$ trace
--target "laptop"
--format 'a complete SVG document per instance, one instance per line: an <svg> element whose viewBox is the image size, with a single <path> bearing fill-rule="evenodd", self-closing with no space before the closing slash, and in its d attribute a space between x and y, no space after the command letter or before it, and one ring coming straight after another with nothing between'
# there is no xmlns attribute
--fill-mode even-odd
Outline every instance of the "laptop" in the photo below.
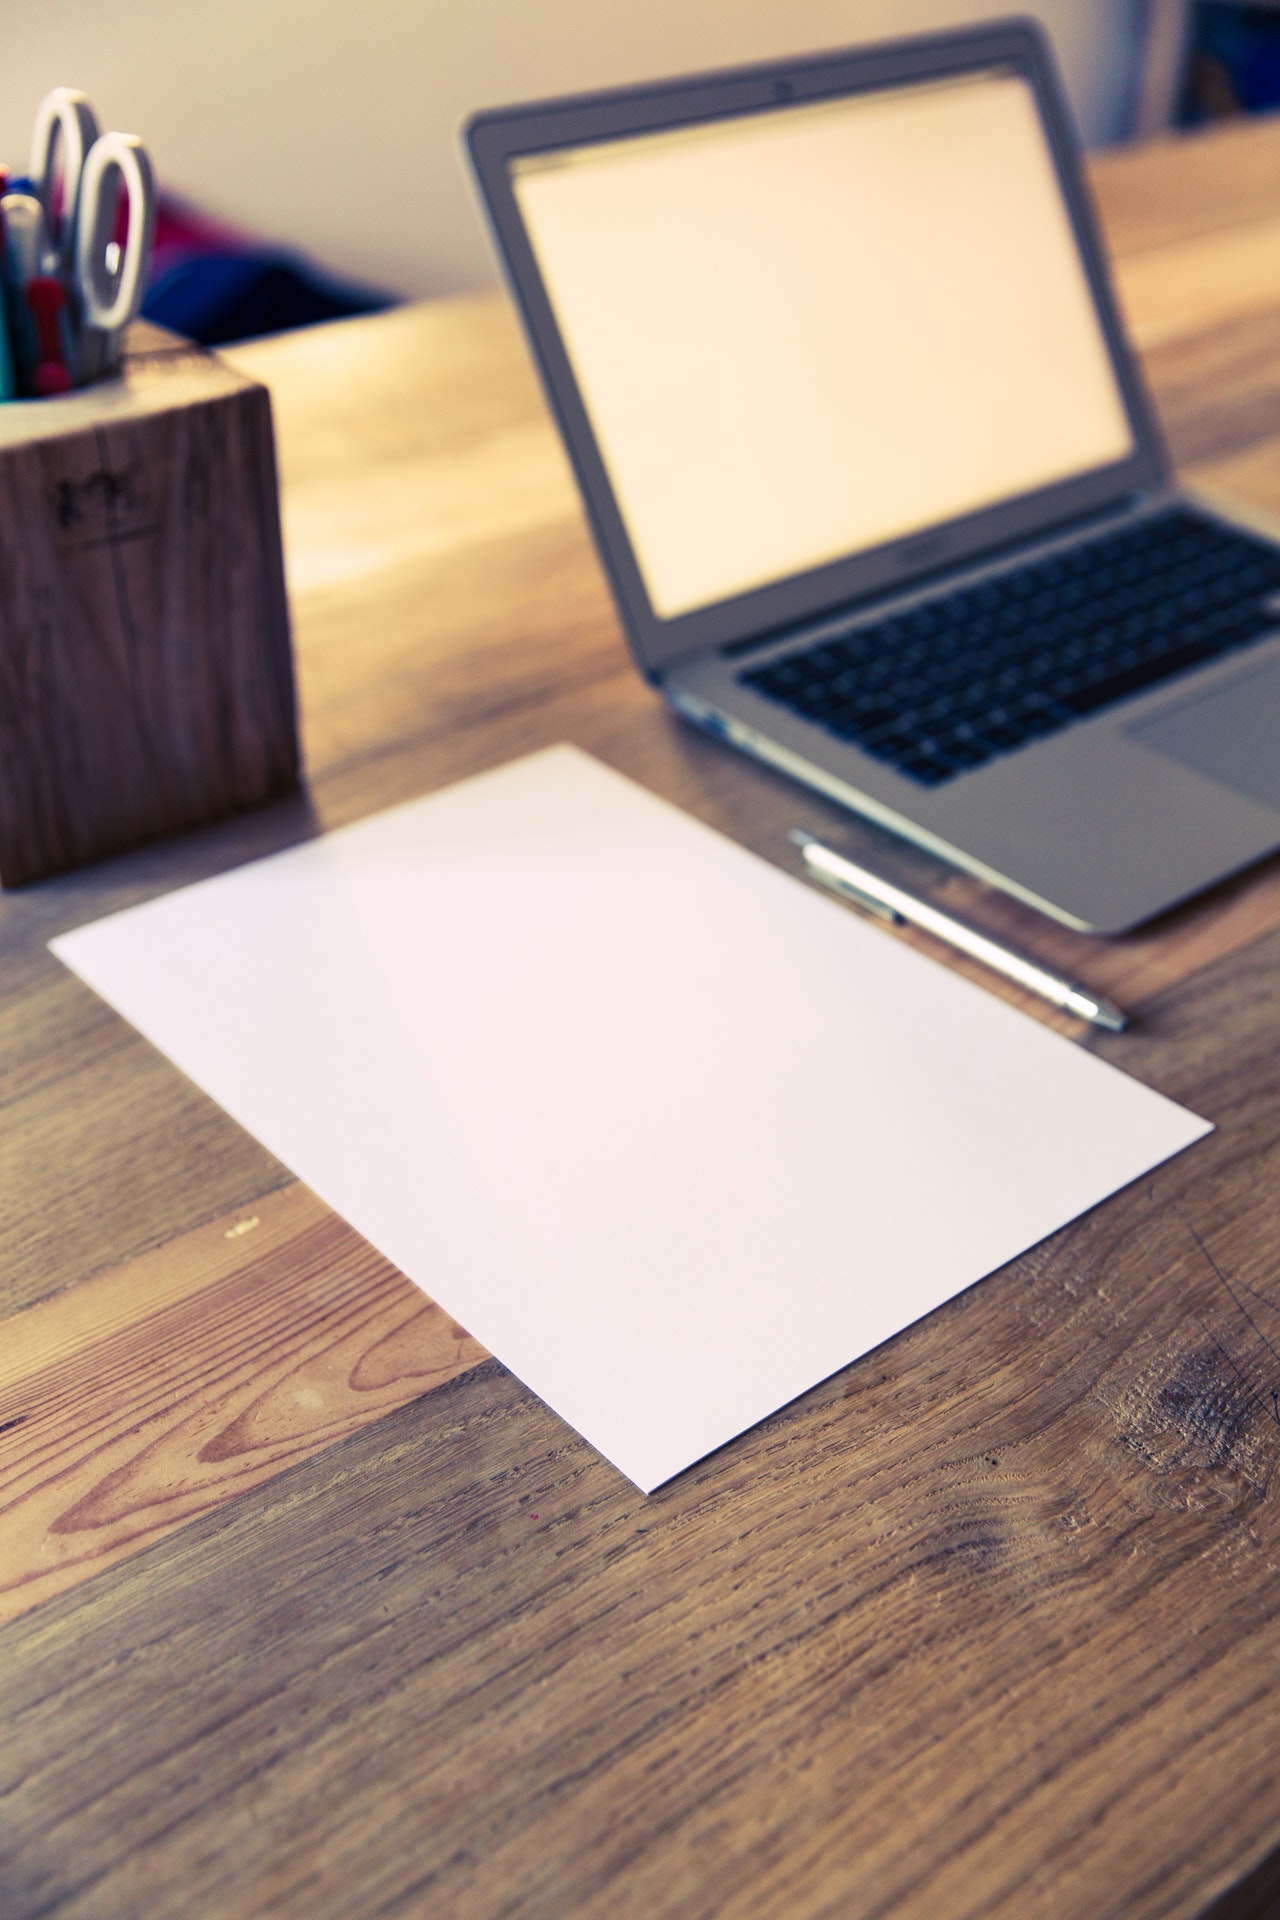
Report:
<svg viewBox="0 0 1280 1920"><path fill-rule="evenodd" d="M1112 293L1049 43L1031 22L1012 20L951 34L479 114L466 131L479 186L639 669L685 719L1079 930L1118 933L1280 846L1280 546L1262 531L1179 491Z"/></svg>

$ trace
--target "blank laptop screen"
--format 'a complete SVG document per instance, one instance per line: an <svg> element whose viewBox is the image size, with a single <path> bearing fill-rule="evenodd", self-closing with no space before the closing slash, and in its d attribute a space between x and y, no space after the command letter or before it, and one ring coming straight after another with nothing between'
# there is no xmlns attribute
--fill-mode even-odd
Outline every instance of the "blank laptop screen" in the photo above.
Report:
<svg viewBox="0 0 1280 1920"><path fill-rule="evenodd" d="M671 618L1126 458L1134 442L1029 83L1005 70L750 115L516 159L511 183L655 613Z"/></svg>

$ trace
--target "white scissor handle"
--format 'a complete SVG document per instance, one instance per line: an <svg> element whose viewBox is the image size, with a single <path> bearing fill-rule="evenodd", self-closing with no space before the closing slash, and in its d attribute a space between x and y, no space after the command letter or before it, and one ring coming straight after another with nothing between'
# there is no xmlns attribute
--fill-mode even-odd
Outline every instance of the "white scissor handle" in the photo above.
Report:
<svg viewBox="0 0 1280 1920"><path fill-rule="evenodd" d="M62 272L69 272L73 263L78 204L85 158L100 135L96 118L85 94L73 89L55 88L40 102L35 118L29 167L36 197L40 200L51 242L56 247ZM60 135L63 203L56 217L53 202L55 181L54 162Z"/></svg>
<svg viewBox="0 0 1280 1920"><path fill-rule="evenodd" d="M144 278L155 222L155 192L149 157L141 141L134 136L111 132L98 137L86 156L80 182L74 268L83 303L83 324L106 333L117 334L138 311L145 291ZM113 245L118 184L122 185L129 205L127 238L117 260Z"/></svg>

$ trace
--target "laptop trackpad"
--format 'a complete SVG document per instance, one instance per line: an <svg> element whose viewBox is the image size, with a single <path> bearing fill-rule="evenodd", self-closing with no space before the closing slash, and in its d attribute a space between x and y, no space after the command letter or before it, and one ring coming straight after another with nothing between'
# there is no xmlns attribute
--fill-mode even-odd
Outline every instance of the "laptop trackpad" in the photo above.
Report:
<svg viewBox="0 0 1280 1920"><path fill-rule="evenodd" d="M1124 731L1134 738L1251 799L1280 812L1280 660L1237 680Z"/></svg>

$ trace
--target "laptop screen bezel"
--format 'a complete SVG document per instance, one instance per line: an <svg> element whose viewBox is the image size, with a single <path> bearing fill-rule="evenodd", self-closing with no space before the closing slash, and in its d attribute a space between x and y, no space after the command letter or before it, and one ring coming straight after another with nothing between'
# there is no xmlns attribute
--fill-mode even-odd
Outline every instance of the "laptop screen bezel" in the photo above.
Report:
<svg viewBox="0 0 1280 1920"><path fill-rule="evenodd" d="M1077 140L1048 44L1033 21L1018 21L822 56L481 113L466 124L467 144L500 255L582 494L590 526L640 668L651 680L695 653L761 639L916 582L1168 484L1170 462L1120 317L1078 159ZM1000 68L1017 70L1032 87L1133 438L1133 452L1124 460L666 619L654 612L512 188L513 163L524 157L787 106Z"/></svg>

